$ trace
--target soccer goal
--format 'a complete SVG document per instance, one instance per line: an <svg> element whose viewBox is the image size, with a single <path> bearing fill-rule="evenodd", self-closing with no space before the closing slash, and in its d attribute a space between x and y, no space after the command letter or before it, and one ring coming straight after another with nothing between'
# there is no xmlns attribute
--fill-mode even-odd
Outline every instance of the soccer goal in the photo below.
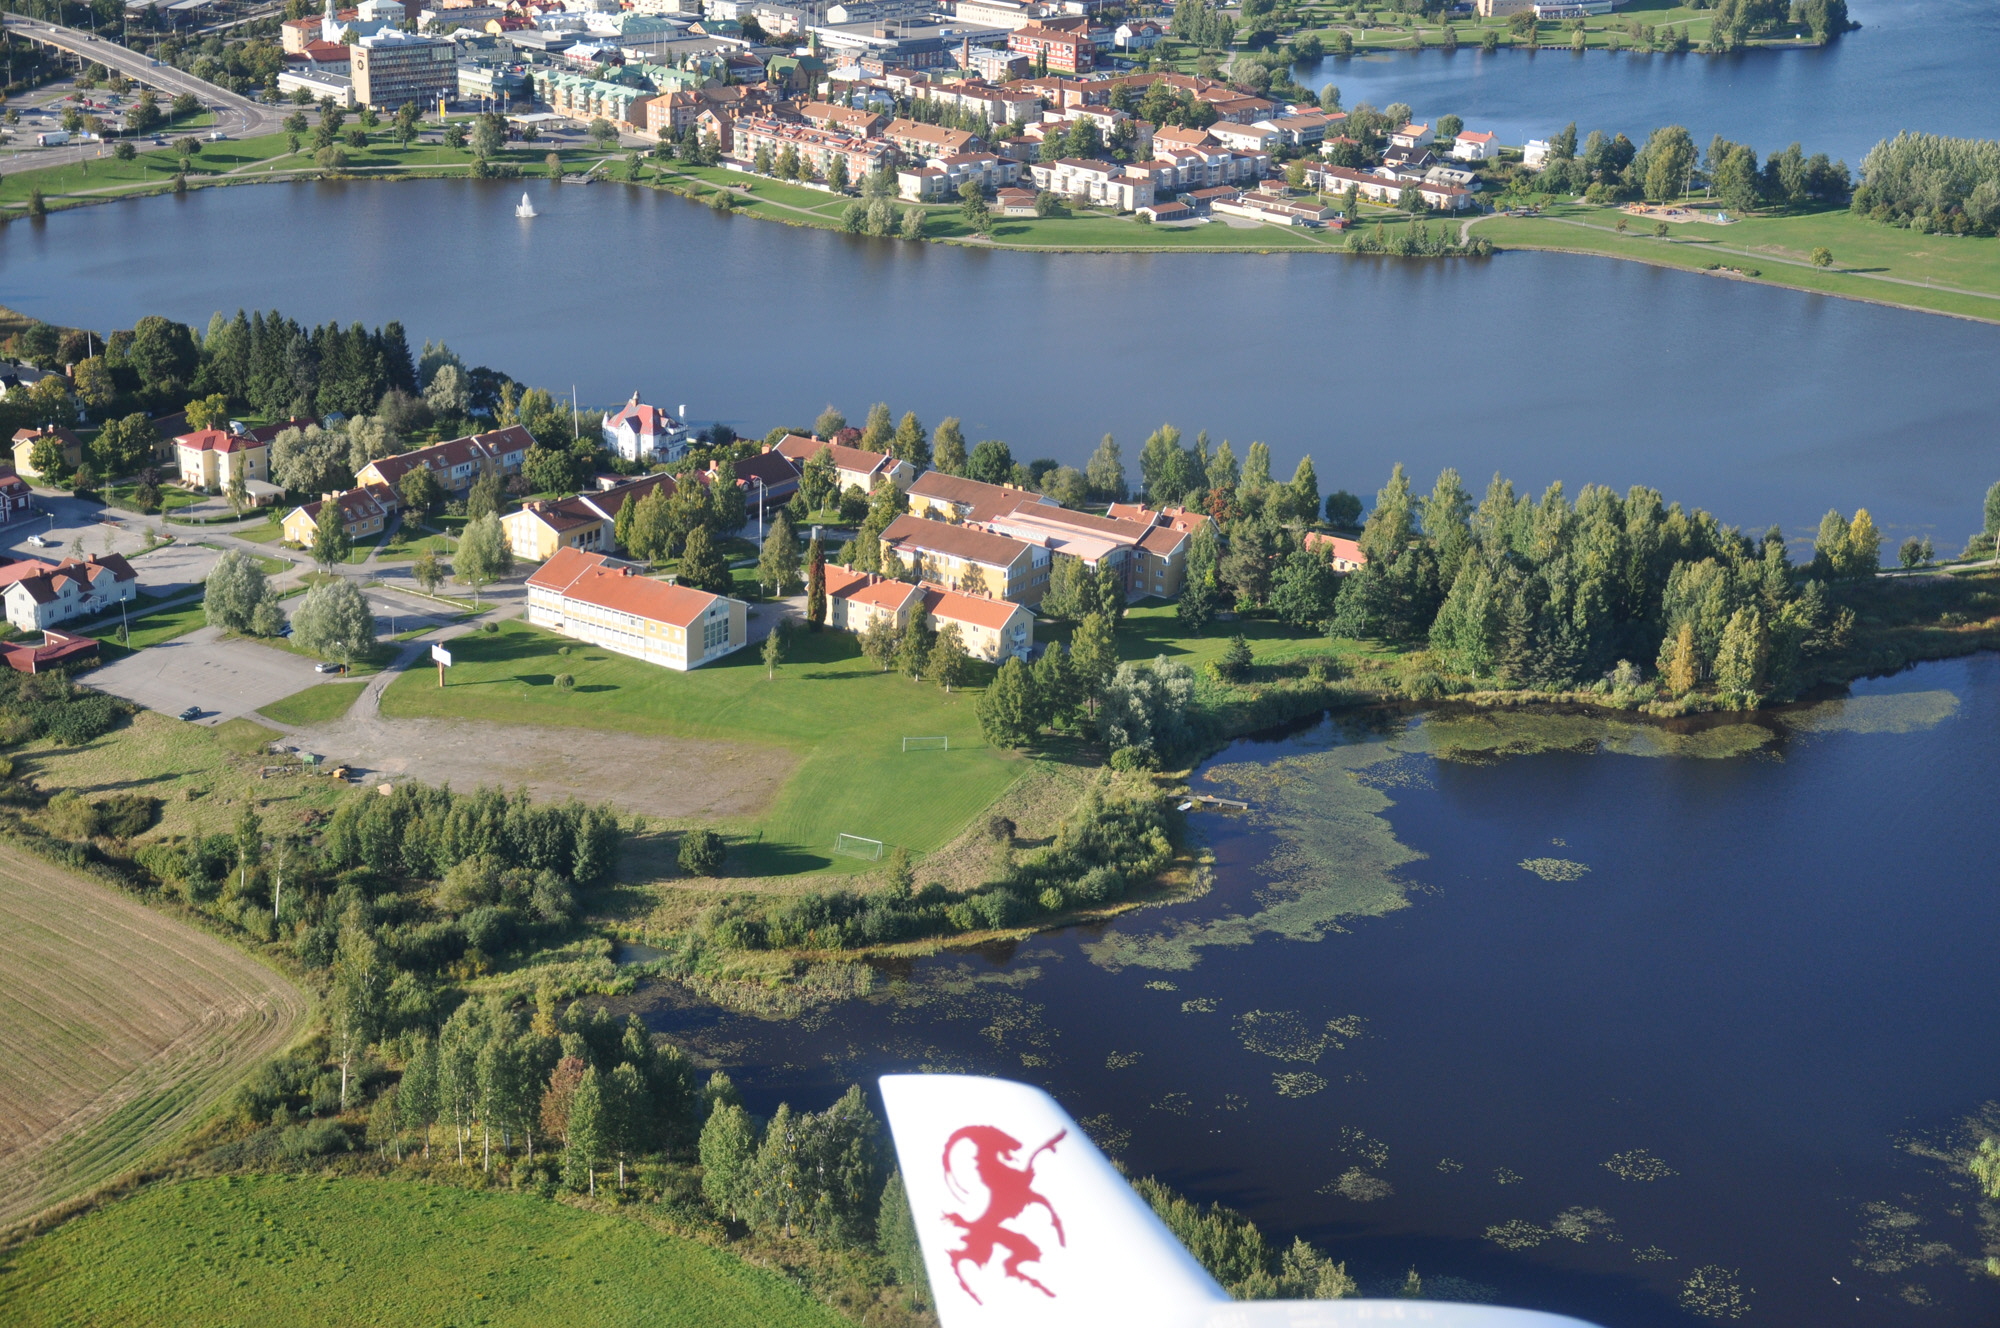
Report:
<svg viewBox="0 0 2000 1328"><path fill-rule="evenodd" d="M838 835L835 850L838 854L873 860L881 859L884 846L882 841L844 833Z"/></svg>
<svg viewBox="0 0 2000 1328"><path fill-rule="evenodd" d="M948 737L943 736L927 737L911 737L907 736L902 739L904 753L916 750L948 750Z"/></svg>

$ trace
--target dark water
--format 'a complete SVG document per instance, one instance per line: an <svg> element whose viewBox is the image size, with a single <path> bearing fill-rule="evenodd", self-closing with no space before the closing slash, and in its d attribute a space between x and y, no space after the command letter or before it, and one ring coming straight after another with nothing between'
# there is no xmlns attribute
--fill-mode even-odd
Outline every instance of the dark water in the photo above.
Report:
<svg viewBox="0 0 2000 1328"><path fill-rule="evenodd" d="M754 1107L829 1101L846 1083L920 1066L1000 1074L1044 1084L1101 1138L1130 1134L1125 1160L1206 1199L1238 1205L1277 1233L1324 1242L1370 1285L1397 1283L1412 1265L1436 1287L1473 1282L1501 1301L1575 1313L1618 1328L1689 1323L1679 1289L1698 1267L1726 1269L1746 1294L1754 1323L1804 1325L1992 1324L2000 1314L2000 1284L1972 1273L1980 1239L1947 1170L1908 1146L1942 1140L2000 1090L1993 937L2000 932L2000 831L1991 815L1999 772L2000 658L1984 655L1857 686L1849 706L1819 710L1751 755L1709 760L1552 752L1479 763L1407 757L1387 786L1395 837L1428 856L1403 867L1412 905L1309 944L1263 936L1244 948L1208 948L1188 971L1102 968L1098 932L1040 936L1010 956L947 956L914 965L902 999L849 1003L801 1028L660 1003L648 1017L737 1065ZM1216 889L1200 902L1133 915L1110 930L1142 932L1256 911L1270 839L1225 816L1199 816L1217 857ZM1358 1033L1310 1063L1258 1054L1240 1035L1250 1011L1294 1012L1305 1026L1358 1016ZM1356 737L1321 725L1278 740L1238 743L1219 763L1308 755ZM1487 1230L1517 1219L1543 1227L1579 1208L1585 1237L1508 1251ZM1356 1165L1393 1186L1392 1196L1361 1202L1321 1188ZM1651 1182L1620 1179L1604 1163L1641 1148L1677 1173ZM1515 864L1550 855L1589 865L1580 881L1546 881ZM1307 1097L1279 1096L1273 1075L1303 1070L1326 1081Z"/></svg>
<svg viewBox="0 0 2000 1328"><path fill-rule="evenodd" d="M1470 45L1450 54L1436 50L1323 61L1298 68L1297 78L1317 93L1327 81L1340 86L1344 104L1406 102L1421 119L1456 113L1472 128L1497 132L1506 144L1552 135L1572 120L1587 131L1625 132L1636 142L1658 125L1684 124L1704 147L1717 132L1767 154L1795 141L1858 167L1873 144L1902 130L1981 138L2000 137L2000 106L1988 92L2000 84L2000 8L1986 0L1851 0L1850 13L1864 28L1820 48L1744 52L1724 57L1545 50L1532 54L1505 49L1486 56Z"/></svg>
<svg viewBox="0 0 2000 1328"><path fill-rule="evenodd" d="M1978 524L1980 495L1999 475L1990 445L2000 328L1591 258L1513 253L1487 262L1410 263L1311 255L1028 255L867 240L716 215L697 203L618 185L532 187L542 218L524 223L511 216L521 185L433 182L247 186L112 204L0 229L0 303L77 326L122 327L151 312L204 323L213 310L278 306L300 320L404 320L414 343L441 337L469 358L595 403L622 401L631 391L759 436L775 425L807 423L830 401L858 420L873 399L936 421L959 414L969 439L1006 438L1019 456L1081 461L1106 431L1121 439L1132 478L1144 434L1164 421L1236 441L1267 440L1282 474L1310 452L1322 485L1371 495L1399 459L1426 485L1443 465L1457 465L1477 491L1497 468L1536 492L1550 481L1646 484L1750 528L1810 533L1828 507L1868 506L1892 538L1927 533L1954 550Z"/></svg>

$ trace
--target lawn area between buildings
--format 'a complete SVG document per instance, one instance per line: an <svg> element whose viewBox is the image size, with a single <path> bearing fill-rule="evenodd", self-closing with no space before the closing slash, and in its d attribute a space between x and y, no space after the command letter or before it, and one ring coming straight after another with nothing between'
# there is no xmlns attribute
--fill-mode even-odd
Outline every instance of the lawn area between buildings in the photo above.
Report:
<svg viewBox="0 0 2000 1328"><path fill-rule="evenodd" d="M173 639L206 625L205 606L198 600L193 603L128 619L129 637L123 644L118 639L118 619L100 620L94 629L108 655L130 649L134 651Z"/></svg>
<svg viewBox="0 0 2000 1328"><path fill-rule="evenodd" d="M1654 236L1655 219L1631 216L1614 207L1552 206L1540 217L1493 217L1477 222L1473 232L1504 248L1539 248L1577 251L1695 270L1717 265L1729 276L1756 271L1760 280L1799 289L2000 322L2000 239L1930 235L1873 222L1842 209L1790 215L1746 217L1728 225L1700 222L1668 223L1668 237ZM1828 269L1811 266L1812 251L1824 246L1834 259ZM1626 233L1614 229L1619 220L1627 221Z"/></svg>
<svg viewBox="0 0 2000 1328"><path fill-rule="evenodd" d="M800 765L762 816L728 828L743 841L732 847L736 874L772 876L819 870L870 870L880 864L833 854L836 836L852 833L922 853L944 845L1028 769L1025 759L987 746L975 714L976 688L949 694L930 684L880 672L861 655L856 638L844 632L794 633L787 661L770 681L753 647L683 675L513 621L496 633L478 633L452 641L453 665L441 690L429 670L412 670L394 680L383 695L382 714L392 718L461 718L782 746L796 753ZM614 779L700 780L699 769L617 771ZM947 737L950 749L902 752L904 736ZM574 690L558 690L555 676L573 674ZM982 684L991 671L979 665L973 673Z"/></svg>
<svg viewBox="0 0 2000 1328"><path fill-rule="evenodd" d="M260 709L259 714L276 722L296 726L304 726L330 721L344 716L368 685L362 681L318 684Z"/></svg>
<svg viewBox="0 0 2000 1328"><path fill-rule="evenodd" d="M157 1184L73 1222L16 1252L0 1277L0 1299L17 1328L101 1321L212 1328L298 1322L367 1324L382 1328L449 1323L603 1328L836 1328L847 1321L780 1276L690 1240L665 1234L634 1218L595 1213L519 1194L471 1191L412 1181L251 1175Z"/></svg>

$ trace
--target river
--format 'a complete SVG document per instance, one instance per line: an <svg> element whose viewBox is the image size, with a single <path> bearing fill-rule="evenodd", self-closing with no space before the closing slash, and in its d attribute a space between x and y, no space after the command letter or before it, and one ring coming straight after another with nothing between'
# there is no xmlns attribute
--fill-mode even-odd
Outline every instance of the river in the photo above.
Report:
<svg viewBox="0 0 2000 1328"><path fill-rule="evenodd" d="M1311 453L1322 488L1372 494L1400 459L1426 487L1442 466L1458 466L1476 493L1497 468L1535 492L1551 481L1644 484L1758 532L1774 522L1805 537L1829 508L1869 507L1892 540L1926 534L1953 551L1977 525L1980 496L1996 477L1990 443L2000 327L1595 258L1515 252L1487 261L1406 262L1327 255L1041 255L875 240L723 216L682 198L617 184L530 186L543 216L525 223L511 215L521 184L412 181L263 185L123 201L0 228L0 305L103 331L157 312L204 326L212 311L275 306L304 321L405 321L412 343L443 338L469 359L601 406L642 390L646 398L759 436L777 424L806 425L830 401L858 420L877 398L930 424L957 414L969 439L1005 438L1020 458L1047 456L1079 464L1106 431L1120 439L1132 478L1144 434L1165 420L1235 442L1268 441L1281 474Z"/></svg>
<svg viewBox="0 0 2000 1328"><path fill-rule="evenodd" d="M1469 128L1497 132L1505 144L1549 137L1573 120L1583 135L1594 129L1625 133L1639 144L1655 126L1686 124L1704 150L1713 134L1751 144L1762 156L1799 141L1807 152L1823 151L1857 169L1868 148L1901 130L1981 138L2000 138L2000 103L1973 90L2000 87L2000 9L1985 0L1851 0L1850 13L1864 28L1819 48L1745 51L1725 58L1559 50L1481 52L1474 47L1323 60L1296 68L1294 77L1317 93L1329 81L1341 89L1343 105L1406 103L1423 119L1458 113ZM1652 16L1638 9L1629 15L1647 23Z"/></svg>
<svg viewBox="0 0 2000 1328"><path fill-rule="evenodd" d="M1733 1286L1757 1323L1874 1326L1991 1324L2000 1313L2000 1284L1970 1271L1984 1257L1964 1187L1927 1151L1950 1147L1993 1093L2000 1026L1991 939L2000 932L2000 830L1989 813L2000 766L2000 659L1989 655L1920 667L1766 722L1669 731L1578 720L1449 716L1310 726L1234 745L1203 768L1211 787L1247 796L1256 814L1193 817L1216 856L1215 889L1203 899L991 953L920 960L877 995L788 1026L660 1000L648 1021L730 1063L755 1109L829 1102L846 1083L916 1066L999 1074L1044 1084L1134 1169L1244 1210L1284 1238L1303 1233L1347 1260L1366 1290L1392 1290L1414 1266L1433 1292L1566 1311L1618 1328L1692 1323L1681 1301L1700 1269L1711 1309Z"/></svg>

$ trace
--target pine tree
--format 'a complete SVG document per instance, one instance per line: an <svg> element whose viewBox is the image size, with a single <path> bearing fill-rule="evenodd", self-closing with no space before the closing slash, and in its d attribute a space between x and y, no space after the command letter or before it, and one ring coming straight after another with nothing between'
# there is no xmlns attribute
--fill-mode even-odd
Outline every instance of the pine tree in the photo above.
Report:
<svg viewBox="0 0 2000 1328"><path fill-rule="evenodd" d="M1735 611L1724 631L1716 658L1715 677L1717 690L1732 699L1741 708L1753 708L1767 691L1770 654L1769 636L1758 610L1746 607Z"/></svg>
<svg viewBox="0 0 2000 1328"><path fill-rule="evenodd" d="M905 412L889 442L890 454L901 460L907 461L922 469L928 467L931 461L931 450L926 432L914 412Z"/></svg>
<svg viewBox="0 0 2000 1328"><path fill-rule="evenodd" d="M1118 667L1119 661L1112 621L1101 613L1088 613L1081 620L1072 638L1069 656L1078 696L1091 716L1095 717L1098 700Z"/></svg>
<svg viewBox="0 0 2000 1328"><path fill-rule="evenodd" d="M1031 694L1034 701L1034 728L1067 726L1072 720L1077 706L1077 681L1068 653L1060 642L1051 642L1033 666Z"/></svg>
<svg viewBox="0 0 2000 1328"><path fill-rule="evenodd" d="M1286 487L1285 500L1285 514L1288 519L1302 522L1309 525L1316 521L1320 508L1319 484L1310 455L1301 458L1292 479Z"/></svg>
<svg viewBox="0 0 2000 1328"><path fill-rule="evenodd" d="M781 509L774 519L766 536L759 560L758 571L760 584L770 587L777 594L782 595L800 581L800 558L797 544L788 515Z"/></svg>
<svg viewBox="0 0 2000 1328"><path fill-rule="evenodd" d="M912 607L908 624L901 635L896 652L896 661L901 673L913 680L921 680L931 652L933 633L925 609L919 604Z"/></svg>
<svg viewBox="0 0 2000 1328"><path fill-rule="evenodd" d="M926 659L925 667L932 680L949 695L953 687L962 683L967 671L969 656L957 623L949 623L938 631Z"/></svg>
<svg viewBox="0 0 2000 1328"><path fill-rule="evenodd" d="M780 619L766 636L761 653L761 659L767 669L767 680L775 680L775 669L784 661L787 646L788 626L786 620Z"/></svg>
<svg viewBox="0 0 2000 1328"><path fill-rule="evenodd" d="M809 545L808 554L806 619L810 631L817 632L822 630L826 615L825 564L825 551L822 537L815 532Z"/></svg>
<svg viewBox="0 0 2000 1328"><path fill-rule="evenodd" d="M1660 672L1664 683L1675 696L1684 696L1693 691L1700 678L1699 660L1692 622L1683 622L1676 632L1670 634L1661 655Z"/></svg>
<svg viewBox="0 0 2000 1328"><path fill-rule="evenodd" d="M939 424L934 440L932 463L935 468L947 474L962 476L968 457L968 451L959 419L955 417L947 417Z"/></svg>
<svg viewBox="0 0 2000 1328"><path fill-rule="evenodd" d="M706 526L696 526L689 534L678 564L678 583L715 594L728 595L733 588L733 578L727 563Z"/></svg>
<svg viewBox="0 0 2000 1328"><path fill-rule="evenodd" d="M884 451L894 435L894 428L887 403L879 402L871 406L859 442L861 449L878 452Z"/></svg>

